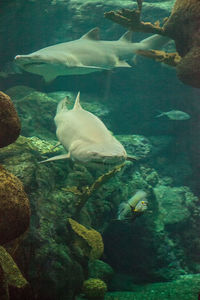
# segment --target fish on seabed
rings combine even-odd
[[[78,93],[73,109],[68,110],[66,106],[66,97],[58,104],[56,115],[54,119],[57,128],[56,133],[58,139],[68,153],[56,156],[43,161],[42,162],[54,161],[55,160],[70,158],[78,162],[85,163],[99,163],[113,165],[117,165],[123,163],[127,158],[127,154],[122,144],[115,138],[98,117],[82,108],[80,102],[80,93]]]
[[[99,28],[94,28],[84,35],[79,39],[46,47],[32,53],[25,55],[15,55],[15,62],[19,67],[28,72],[43,76],[44,80],[47,82],[53,81],[57,76],[86,74],[99,71],[110,70],[120,67],[132,67],[127,61],[131,61],[138,50],[159,49],[165,45],[170,39],[159,35],[153,35],[137,43],[131,43],[132,32],[128,31],[117,41],[105,41],[99,39]]]
[[[155,117],[159,118],[157,117],[167,116],[169,119],[174,120],[186,120],[190,119],[190,115],[187,113],[182,111],[176,110],[172,110],[168,112],[163,112]]]

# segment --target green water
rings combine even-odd
[[[13,0],[0,3],[1,12],[0,25],[0,89],[11,97],[21,122],[21,131],[20,136],[15,143],[0,149],[0,162],[3,167],[21,180],[30,203],[31,211],[30,226],[16,249],[13,243],[3,245],[11,255],[30,285],[26,290],[16,289],[9,284],[8,288],[10,299],[64,300],[83,299],[103,299],[103,297],[84,296],[82,288],[84,281],[90,278],[100,279],[107,285],[106,300],[138,299],[151,300],[197,300],[200,290],[199,275],[200,271],[199,208],[199,157],[200,152],[199,131],[200,94],[199,89],[185,84],[178,79],[175,68],[167,66],[153,60],[129,53],[126,57],[111,56],[129,66],[118,68],[112,65],[113,60],[96,72],[81,75],[79,70],[72,74],[60,74],[47,84],[37,72],[15,66],[14,59],[15,55],[26,55],[46,47],[78,39],[93,28],[99,27],[101,40],[116,41],[125,33],[126,29],[104,17],[105,12],[122,8],[136,9],[136,1],[115,1]],[[67,152],[66,146],[56,145],[58,141],[54,119],[59,101],[67,97],[66,105],[68,110],[72,109],[79,90],[81,107],[99,118],[109,130],[108,135],[118,140],[132,158],[119,168],[113,165],[108,165],[102,157],[96,165],[83,161],[79,161],[71,155],[71,159],[53,161],[40,164],[39,162]],[[143,1],[142,20],[153,23],[169,16],[175,1],[152,1]],[[102,49],[99,45],[93,57],[89,50],[85,52],[83,44],[79,44],[67,59],[69,64],[77,51],[87,57],[90,67],[100,59]],[[133,34],[132,43],[126,40],[126,48],[147,38],[150,34],[138,32]],[[162,112],[169,112],[176,110],[189,114],[189,118],[168,116],[155,117]],[[128,211],[125,220],[119,220],[119,206],[124,201]],[[64,137],[68,136],[71,130],[75,136],[74,126],[80,121],[79,117],[66,128]],[[176,51],[175,43],[171,40],[161,49],[169,52]],[[135,210],[140,200],[148,202],[147,208],[143,213]],[[106,48],[102,59],[115,52],[118,45],[110,43],[113,47]],[[0,275],[0,298],[5,299],[6,291],[3,280]],[[134,202],[130,200],[140,190],[144,191],[145,197]],[[93,125],[84,132],[87,141],[91,141]],[[68,217],[79,222],[77,231],[71,227]],[[57,53],[56,67],[64,54]],[[39,61],[36,68],[44,67],[47,62]],[[98,231],[101,235],[89,233],[88,229]],[[5,213],[0,200],[0,215]],[[49,74],[53,71],[49,66],[44,73]],[[84,127],[84,122],[78,129],[78,135]],[[107,144],[103,152],[109,150]],[[104,251],[100,249],[104,243]],[[10,218],[8,214],[8,227]]]

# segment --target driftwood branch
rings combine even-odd
[[[154,60],[171,66],[176,67],[176,65],[180,62],[181,58],[178,54],[177,52],[172,53],[168,53],[164,51],[156,50],[139,50],[138,49],[137,54],[144,56],[148,58],[154,59]]]
[[[116,11],[112,11],[104,13],[105,18],[109,19],[114,22],[121,25],[129,30],[136,32],[152,33],[155,34],[165,35],[165,31],[164,30],[160,25],[159,21],[155,22],[155,24],[153,24],[149,22],[144,22],[140,21],[141,9],[141,3],[139,7],[138,5],[138,9],[128,10],[130,9],[124,9]]]
[[[95,182],[90,186],[88,186],[84,187],[81,191],[76,187],[63,188],[64,191],[71,192],[79,197],[76,198],[78,198],[76,202],[76,208],[75,217],[77,217],[80,213],[81,210],[87,201],[96,190],[98,189],[106,182],[111,178],[118,172],[120,171],[125,164],[126,163],[119,165],[114,168],[110,171],[97,178]]]

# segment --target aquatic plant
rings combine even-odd
[[[84,294],[87,299],[93,300],[97,299],[100,300],[104,299],[104,296],[107,290],[107,286],[105,282],[99,279],[93,278],[91,278],[83,282],[83,285],[82,290]]]

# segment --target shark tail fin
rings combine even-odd
[[[165,113],[165,112],[158,110],[157,111],[159,114],[155,116],[156,118],[161,117],[166,114]]]
[[[141,41],[140,44],[143,47],[140,49],[144,50],[155,49],[160,49],[171,40],[170,38],[166,36],[163,36],[156,34],[154,35],[153,35]]]
[[[73,109],[78,110],[78,109],[82,109],[81,105],[80,104],[80,90],[77,95]]]
[[[132,41],[133,32],[129,31],[125,32],[119,39],[119,41],[127,42],[131,43]]]
[[[161,117],[165,115],[166,114],[162,113],[161,114],[154,116],[157,118]]]

